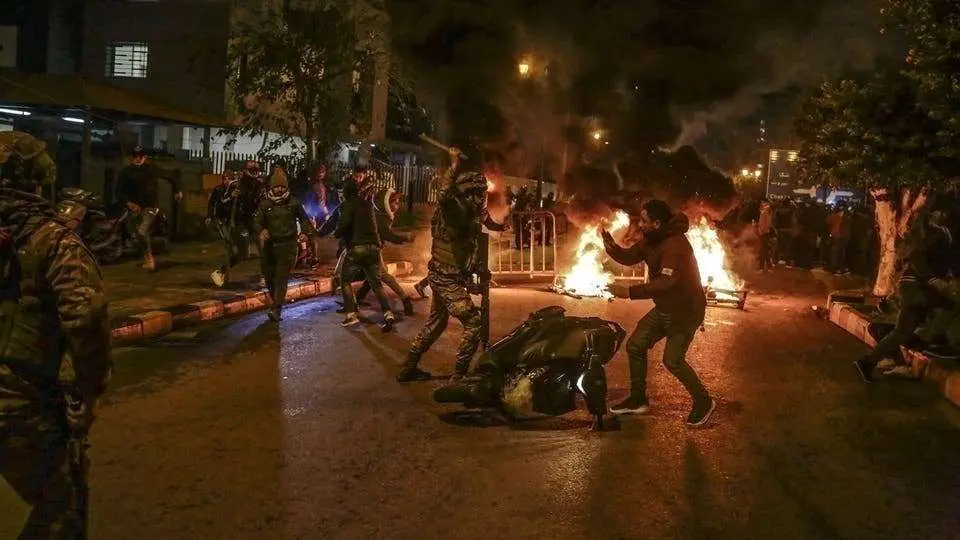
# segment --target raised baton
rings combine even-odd
[[[451,147],[440,142],[432,138],[425,134],[421,133],[419,138],[425,142],[433,146],[446,152],[450,151]],[[469,159],[462,151],[458,154],[461,159]]]

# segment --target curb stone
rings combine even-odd
[[[251,291],[219,300],[205,300],[153,310],[112,321],[111,335],[114,345],[129,345],[141,340],[155,338],[168,334],[174,330],[208,321],[245,314],[266,309],[269,305],[268,293],[264,291]],[[332,292],[332,279],[328,277],[295,280],[290,283],[285,300],[290,303],[327,294]],[[406,260],[394,263],[388,263],[387,270],[392,276],[406,276],[414,273],[414,265]]]
[[[901,347],[903,358],[911,368],[915,377],[933,383],[944,397],[955,406],[960,407],[960,365],[949,360],[937,359],[919,351]],[[863,302],[863,297],[857,298],[834,293],[828,296],[829,320],[871,347],[876,347],[876,330],[885,325],[871,322],[867,316],[853,308],[848,302]]]

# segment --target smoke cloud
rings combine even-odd
[[[818,24],[807,32],[785,28],[764,32],[759,35],[752,55],[746,57],[756,76],[728,99],[721,100],[704,107],[673,106],[673,113],[681,127],[681,133],[671,147],[671,151],[695,143],[707,134],[710,127],[737,123],[746,119],[761,109],[766,96],[798,87],[810,87],[818,85],[823,79],[837,77],[847,71],[861,71],[871,68],[882,52],[879,37],[879,12],[872,1],[864,0],[850,0],[826,6],[821,13]]]

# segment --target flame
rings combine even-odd
[[[580,236],[576,252],[574,265],[558,282],[558,288],[575,295],[591,297],[613,298],[607,287],[613,282],[613,275],[604,270],[602,262],[606,256],[600,232],[600,224],[586,226]],[[612,220],[607,220],[607,230],[611,232],[619,231],[629,225],[629,217],[624,211],[617,211]]]
[[[686,234],[694,251],[703,286],[716,290],[718,295],[728,299],[737,299],[734,297],[721,291],[739,291],[743,285],[743,281],[727,268],[727,264],[725,251],[716,231],[709,223],[706,218],[702,217],[697,224],[691,227]]]

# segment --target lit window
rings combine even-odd
[[[130,78],[146,78],[148,69],[149,47],[148,43],[128,42],[119,42],[108,45],[106,73],[107,77]]]

